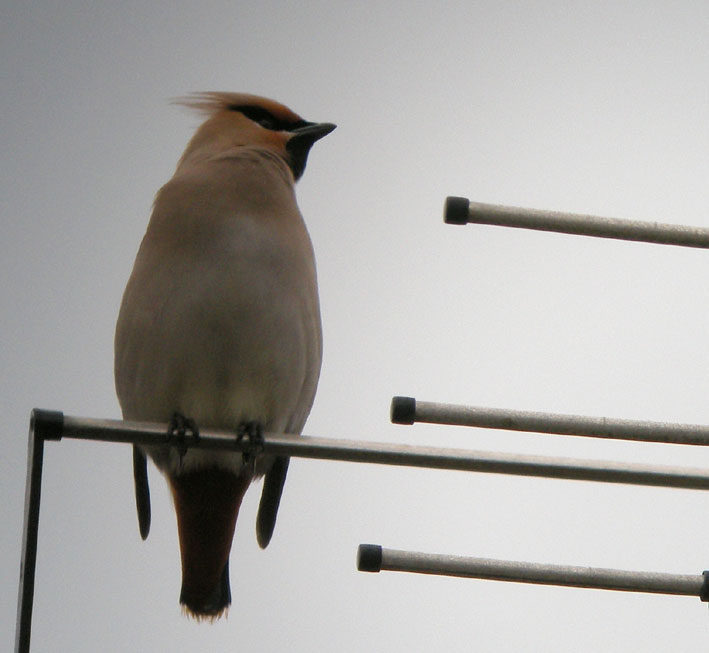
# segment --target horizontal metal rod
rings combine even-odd
[[[447,224],[460,224],[473,223],[565,233],[570,234],[700,248],[709,248],[709,228],[601,217],[589,215],[530,209],[474,202],[462,197],[448,197],[445,202],[444,219]]]
[[[696,596],[707,602],[707,572],[700,575],[682,575],[588,567],[544,564],[438,554],[430,554],[389,549],[377,545],[363,544],[358,547],[357,564],[359,571],[376,572],[384,570],[527,583],[623,591]]]
[[[391,407],[391,421],[400,424],[411,424],[418,422],[519,431],[651,442],[708,446],[709,442],[709,425],[681,424],[595,417],[467,406],[421,401],[408,397],[393,397]]]
[[[643,465],[626,463],[485,452],[481,451],[309,437],[286,434],[265,433],[262,446],[256,446],[245,438],[239,442],[233,433],[227,431],[203,430],[197,440],[190,437],[183,442],[172,442],[176,446],[241,451],[318,459],[504,474],[703,490],[709,490],[709,474],[705,469]],[[73,438],[144,444],[167,444],[166,424],[72,417],[35,409],[33,413],[34,430],[45,428],[45,423],[51,427],[48,439]]]

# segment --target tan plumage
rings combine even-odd
[[[302,173],[311,144],[334,129],[334,125],[307,123],[282,104],[257,96],[229,93],[203,93],[183,101],[208,116],[188,144],[172,179],[160,189],[121,304],[115,339],[115,375],[117,392],[125,420],[168,421],[175,412],[194,420],[198,426],[234,430],[243,422],[258,421],[266,431],[301,433],[316,391],[322,354],[321,331],[314,257],[310,239],[295,200],[294,183]],[[183,579],[181,602],[195,616],[217,617],[229,604],[228,559],[237,514],[243,495],[254,475],[266,474],[257,523],[257,535],[262,548],[270,541],[288,465],[287,459],[257,458],[255,467],[243,464],[241,453],[189,450],[184,457],[174,447],[150,447],[146,451],[167,478],[175,500],[182,557]],[[144,454],[134,450],[134,468],[141,535],[148,536],[150,513]]]

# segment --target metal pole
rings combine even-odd
[[[472,450],[428,447],[337,439],[320,438],[287,434],[265,433],[263,444],[255,445],[246,439],[239,442],[233,433],[227,431],[205,430],[200,432],[199,439],[188,438],[186,442],[174,442],[179,446],[240,451],[317,459],[504,474],[705,490],[709,490],[709,471],[698,468],[655,466],[626,463],[498,453]],[[166,444],[167,424],[122,421],[63,416],[63,437],[144,444]]]
[[[448,197],[445,202],[444,219],[447,224],[460,224],[472,223],[557,232],[570,234],[700,248],[709,248],[709,228],[600,217],[597,216],[522,208],[474,202],[462,197]]]
[[[623,591],[698,596],[704,601],[709,600],[707,584],[707,572],[701,575],[679,575],[663,573],[630,571],[601,568],[544,564],[436,554],[429,554],[383,548],[378,545],[361,544],[358,549],[357,561],[358,571],[377,572],[384,570],[528,583]]]
[[[420,401],[410,397],[397,397],[391,400],[391,422],[399,424],[411,424],[418,422],[532,432],[665,443],[709,446],[709,426],[703,425],[669,423],[595,417],[467,406]]]
[[[32,414],[28,440],[28,451],[22,551],[18,595],[15,653],[27,653],[30,649],[31,628],[37,549],[44,443],[45,439],[59,439],[61,435],[61,413],[54,413],[35,409]]]

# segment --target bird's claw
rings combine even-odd
[[[199,430],[196,422],[192,419],[186,417],[178,412],[174,412],[168,424],[167,439],[168,443],[175,443],[181,462],[188,450],[187,443],[188,436],[195,441],[199,441]]]
[[[249,440],[250,448],[242,453],[242,457],[244,464],[250,466],[252,475],[254,473],[255,463],[257,455],[264,449],[264,441],[262,427],[261,423],[257,421],[246,421],[239,424],[236,435],[238,443],[241,443],[245,437]]]

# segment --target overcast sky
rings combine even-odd
[[[337,122],[338,130],[315,145],[297,195],[316,249],[326,349],[319,391],[305,434],[576,457],[709,467],[709,453],[701,449],[431,426],[401,427],[388,423],[391,395],[486,406],[709,424],[709,315],[706,286],[709,261],[704,251],[479,226],[445,227],[441,215],[446,195],[463,195],[479,201],[709,227],[709,4],[705,2],[382,2],[7,2],[0,15],[2,237],[0,241],[2,454],[0,458],[0,648],[10,650],[14,636],[29,415],[34,406],[90,417],[120,417],[113,385],[113,333],[118,307],[157,189],[169,178],[199,119],[169,100],[195,90],[245,91],[275,97],[309,120]],[[418,551],[692,574],[709,568],[707,493],[329,462],[293,460],[273,542],[265,552],[257,547],[253,525],[260,488],[249,491],[239,518],[230,563],[233,604],[228,618],[210,627],[181,617],[179,553],[174,514],[164,482],[152,466],[153,528],[147,543],[139,538],[132,493],[131,456],[128,446],[67,441],[46,447],[33,626],[33,651],[532,651],[686,651],[704,647],[709,627],[708,607],[695,598],[640,595],[355,570],[355,552],[361,541]]]

